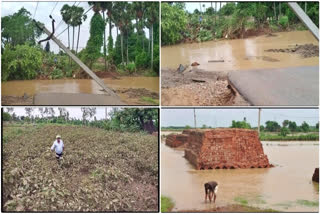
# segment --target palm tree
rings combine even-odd
[[[136,21],[137,31],[138,35],[142,34],[141,35],[142,48],[144,49],[144,43],[143,28],[144,24],[143,23],[143,19],[146,8],[146,4],[143,2],[133,2],[133,9],[135,10],[136,14]]]
[[[151,69],[153,69],[153,35],[153,25],[157,20],[158,22],[159,12],[159,6],[158,2],[152,2],[148,3],[148,6],[146,11],[147,19],[150,25],[151,39],[150,37],[151,43]]]
[[[115,10],[114,17],[115,25],[119,28],[120,32],[121,42],[121,49],[122,65],[124,65],[124,61],[123,46],[123,36],[125,28],[124,22],[126,21],[124,19],[125,15],[125,11],[127,7],[128,3],[129,2],[114,2],[114,12]]]
[[[65,4],[60,11],[60,12],[62,16],[63,21],[67,24],[68,28],[68,48],[70,48],[70,37],[69,28],[71,16],[72,15],[71,13],[71,9],[70,11],[71,7],[67,4]]]
[[[78,36],[77,40],[76,53],[78,52],[78,48],[80,36],[80,28],[82,23],[86,20],[87,16],[88,15],[82,14],[84,13],[84,9],[81,7],[76,7],[74,16],[75,16],[74,18],[75,26],[78,26]]]

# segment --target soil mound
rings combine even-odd
[[[58,125],[37,125],[23,129],[27,125],[10,127],[4,126],[3,133],[7,140],[3,145],[3,165],[2,169],[3,177],[2,202],[4,211],[74,211],[78,212],[101,211],[158,211],[158,139],[151,135],[139,133],[123,133],[88,127]],[[65,145],[64,159],[60,167],[57,163],[54,153],[49,150],[57,133],[61,135]]]
[[[317,57],[319,56],[319,46],[313,44],[309,44],[299,45],[296,44],[296,46],[292,48],[282,49],[269,49],[265,51],[270,52],[279,52],[288,53],[299,54],[302,58]]]

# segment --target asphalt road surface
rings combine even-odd
[[[229,72],[228,76],[229,80],[233,87],[237,89],[240,94],[251,104],[257,106],[317,106],[319,103],[319,66],[304,66],[302,67],[297,67],[274,69],[247,70],[243,71],[235,71]]]

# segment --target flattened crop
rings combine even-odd
[[[72,126],[44,125],[33,129],[31,132],[27,132],[22,135],[9,136],[3,147],[3,187],[2,191],[3,209],[7,211],[147,211],[158,211],[158,137],[141,133],[124,133],[108,131],[101,129],[88,127]],[[56,162],[54,153],[49,150],[57,133],[61,135],[65,145],[64,158],[60,167]],[[4,135],[11,130],[7,127],[3,126]]]

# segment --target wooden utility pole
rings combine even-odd
[[[91,78],[97,82],[110,96],[118,97],[112,90],[108,88],[100,78],[92,71],[76,56],[59,40],[53,35],[51,38],[52,40],[53,41],[70,56],[74,62],[76,62],[87,74],[91,76]],[[51,34],[51,33],[44,25],[43,27],[42,26],[43,30],[49,37]]]
[[[260,122],[261,112],[261,108],[259,108],[258,119],[258,134],[260,137]]]
[[[196,118],[195,107],[194,110],[194,128],[196,129],[197,128],[196,123]]]

